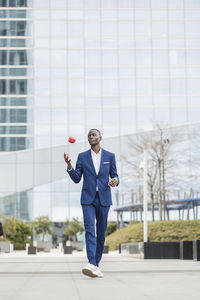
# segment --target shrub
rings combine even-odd
[[[116,231],[118,226],[117,222],[114,222],[110,221],[109,223],[108,221],[106,232],[106,236],[110,235],[111,234]]]
[[[161,241],[163,242],[172,241],[189,240],[200,239],[200,220],[187,220],[185,221],[182,220],[178,221],[172,221],[150,222],[148,224],[148,241],[153,242]],[[143,241],[143,223],[136,224],[134,223],[122,229],[118,230],[106,238],[106,245],[109,245],[110,250],[116,250],[121,242],[122,243],[135,242],[139,242]]]
[[[6,219],[3,225],[4,233],[4,240],[8,240],[14,244],[14,249],[20,250],[25,249],[25,244],[29,241],[27,237],[31,236],[31,229],[29,224],[25,224],[22,220],[17,220],[13,217],[11,217]]]

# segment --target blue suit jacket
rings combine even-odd
[[[112,178],[116,177],[118,180],[118,186],[119,182],[119,178],[117,172],[116,166],[115,155],[112,153],[102,149],[100,166],[98,176],[96,173],[92,159],[91,149],[86,151],[79,154],[77,160],[75,169],[70,170],[72,171],[67,170],[71,178],[75,183],[79,183],[83,173],[83,183],[81,195],[81,204],[91,204],[95,198],[96,192],[96,186],[98,186],[99,195],[100,201],[102,206],[108,206],[112,205],[111,190],[109,186],[108,187],[109,176]]]

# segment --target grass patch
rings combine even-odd
[[[183,221],[182,220],[178,221],[170,221],[148,222],[148,238],[149,242],[164,242],[186,240],[191,240],[200,239],[200,220],[187,220]],[[134,223],[107,236],[105,244],[108,245],[110,250],[117,250],[119,243],[139,242],[143,241],[143,223]]]

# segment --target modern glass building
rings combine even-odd
[[[106,140],[117,138],[117,156],[119,173],[123,177],[120,155],[123,147],[123,136],[154,129],[157,123],[171,126],[194,123],[199,121],[200,107],[199,103],[200,89],[200,1],[195,0],[44,0],[20,1],[2,0],[0,4],[0,49],[1,73],[0,118],[0,151],[16,151],[29,148],[35,151],[45,147],[49,149],[66,145],[67,137],[71,135],[76,137],[82,151],[88,149],[87,136],[89,128],[99,128]],[[14,207],[20,211],[20,205],[16,206],[16,199],[21,199],[21,192],[27,193],[29,201],[27,207],[29,219],[46,213],[54,221],[62,221],[69,217],[81,215],[81,209],[79,205],[80,188],[69,182],[65,173],[50,184],[53,174],[52,168],[49,183],[12,194]],[[2,210],[9,214],[9,209],[6,209],[6,201],[2,193]],[[116,153],[116,143],[111,143],[108,150]],[[49,162],[53,161],[51,149],[49,151]],[[111,211],[111,219],[115,216]],[[20,216],[15,209],[16,216]]]
[[[31,106],[32,108],[33,82],[32,47],[31,20],[31,11],[29,8],[29,1],[24,0],[10,1],[2,1],[0,3],[0,63],[1,67],[0,70],[0,104],[1,108],[0,115],[0,151],[16,151],[33,147],[33,116]]]
[[[24,0],[2,0],[0,3],[0,151],[4,152],[17,151],[33,147],[33,83],[32,40],[32,10],[30,6],[31,2]],[[2,208],[3,212],[14,215],[18,218],[29,219],[28,208],[29,204],[27,191],[23,191],[16,194],[12,194],[1,200],[4,204]]]

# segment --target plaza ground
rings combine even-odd
[[[200,300],[200,262],[194,261],[172,260],[146,260],[138,259],[128,256],[122,256],[116,252],[111,252],[108,254],[104,254],[101,265],[101,269],[104,274],[104,278],[90,278],[82,275],[81,269],[86,263],[86,253],[75,252],[71,255],[66,255],[53,249],[51,253],[44,253],[40,252],[35,255],[28,255],[23,251],[16,251],[10,254],[0,254],[0,300],[57,300],[61,299],[76,300],[134,300],[159,300],[163,299],[178,300]]]

